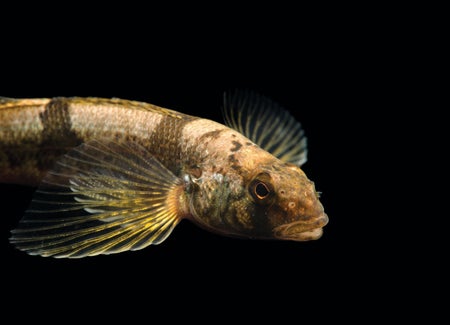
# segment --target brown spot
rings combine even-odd
[[[230,167],[238,172],[241,172],[242,171],[242,167],[240,165],[236,164],[232,164],[231,166],[230,164]]]
[[[230,167],[235,170],[238,171],[240,171],[242,169],[237,160],[234,154],[232,154],[228,156],[228,160],[231,164]]]
[[[235,137],[236,137],[236,134],[233,134],[230,136]]]
[[[250,142],[249,142],[244,143],[248,146],[250,146],[254,144]]]
[[[231,148],[231,152],[235,152],[239,150],[242,146],[242,144],[240,142],[236,141],[232,141],[232,144],[235,146]]]
[[[225,130],[223,129],[219,130],[216,130],[207,132],[200,137],[199,140],[201,142],[208,140],[214,139],[218,138],[221,132]]]
[[[272,165],[272,168],[273,170],[278,172],[281,171],[281,167],[280,169],[277,165]]]

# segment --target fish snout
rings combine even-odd
[[[328,217],[326,213],[322,213],[318,216],[305,221],[305,220],[296,221],[291,223],[281,225],[277,227],[273,230],[274,236],[279,239],[285,240],[304,241],[314,240],[318,239],[322,236],[323,232],[323,228],[329,221]]]

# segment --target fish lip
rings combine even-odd
[[[322,236],[323,232],[323,228],[328,222],[328,218],[327,214],[323,213],[320,217],[316,219],[312,222],[298,221],[276,227],[273,232],[275,237],[279,239],[285,240],[302,241],[314,240],[318,239]]]

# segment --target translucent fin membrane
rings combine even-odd
[[[94,140],[75,148],[57,162],[53,170],[49,172],[35,194],[30,207],[26,212],[17,229],[13,230],[10,241],[20,249],[34,255],[61,257],[81,257],[102,254],[108,254],[141,249],[151,244],[159,244],[168,236],[180,220],[177,214],[176,200],[169,199],[183,183],[157,160],[143,147],[134,143],[119,143],[98,141]]]
[[[223,114],[226,125],[238,131],[265,150],[282,160],[300,166],[306,162],[307,158],[307,140],[301,125],[291,114],[276,103],[269,99],[253,92],[245,91],[238,91],[231,93],[226,93],[224,96]]]

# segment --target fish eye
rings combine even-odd
[[[262,182],[258,182],[254,187],[254,191],[255,195],[258,199],[262,199],[266,198],[269,195],[270,191],[267,185]]]
[[[274,196],[272,194],[274,193],[270,175],[266,173],[261,173],[251,182],[248,189],[251,195],[257,203],[265,204],[269,204],[271,200],[269,199]]]

